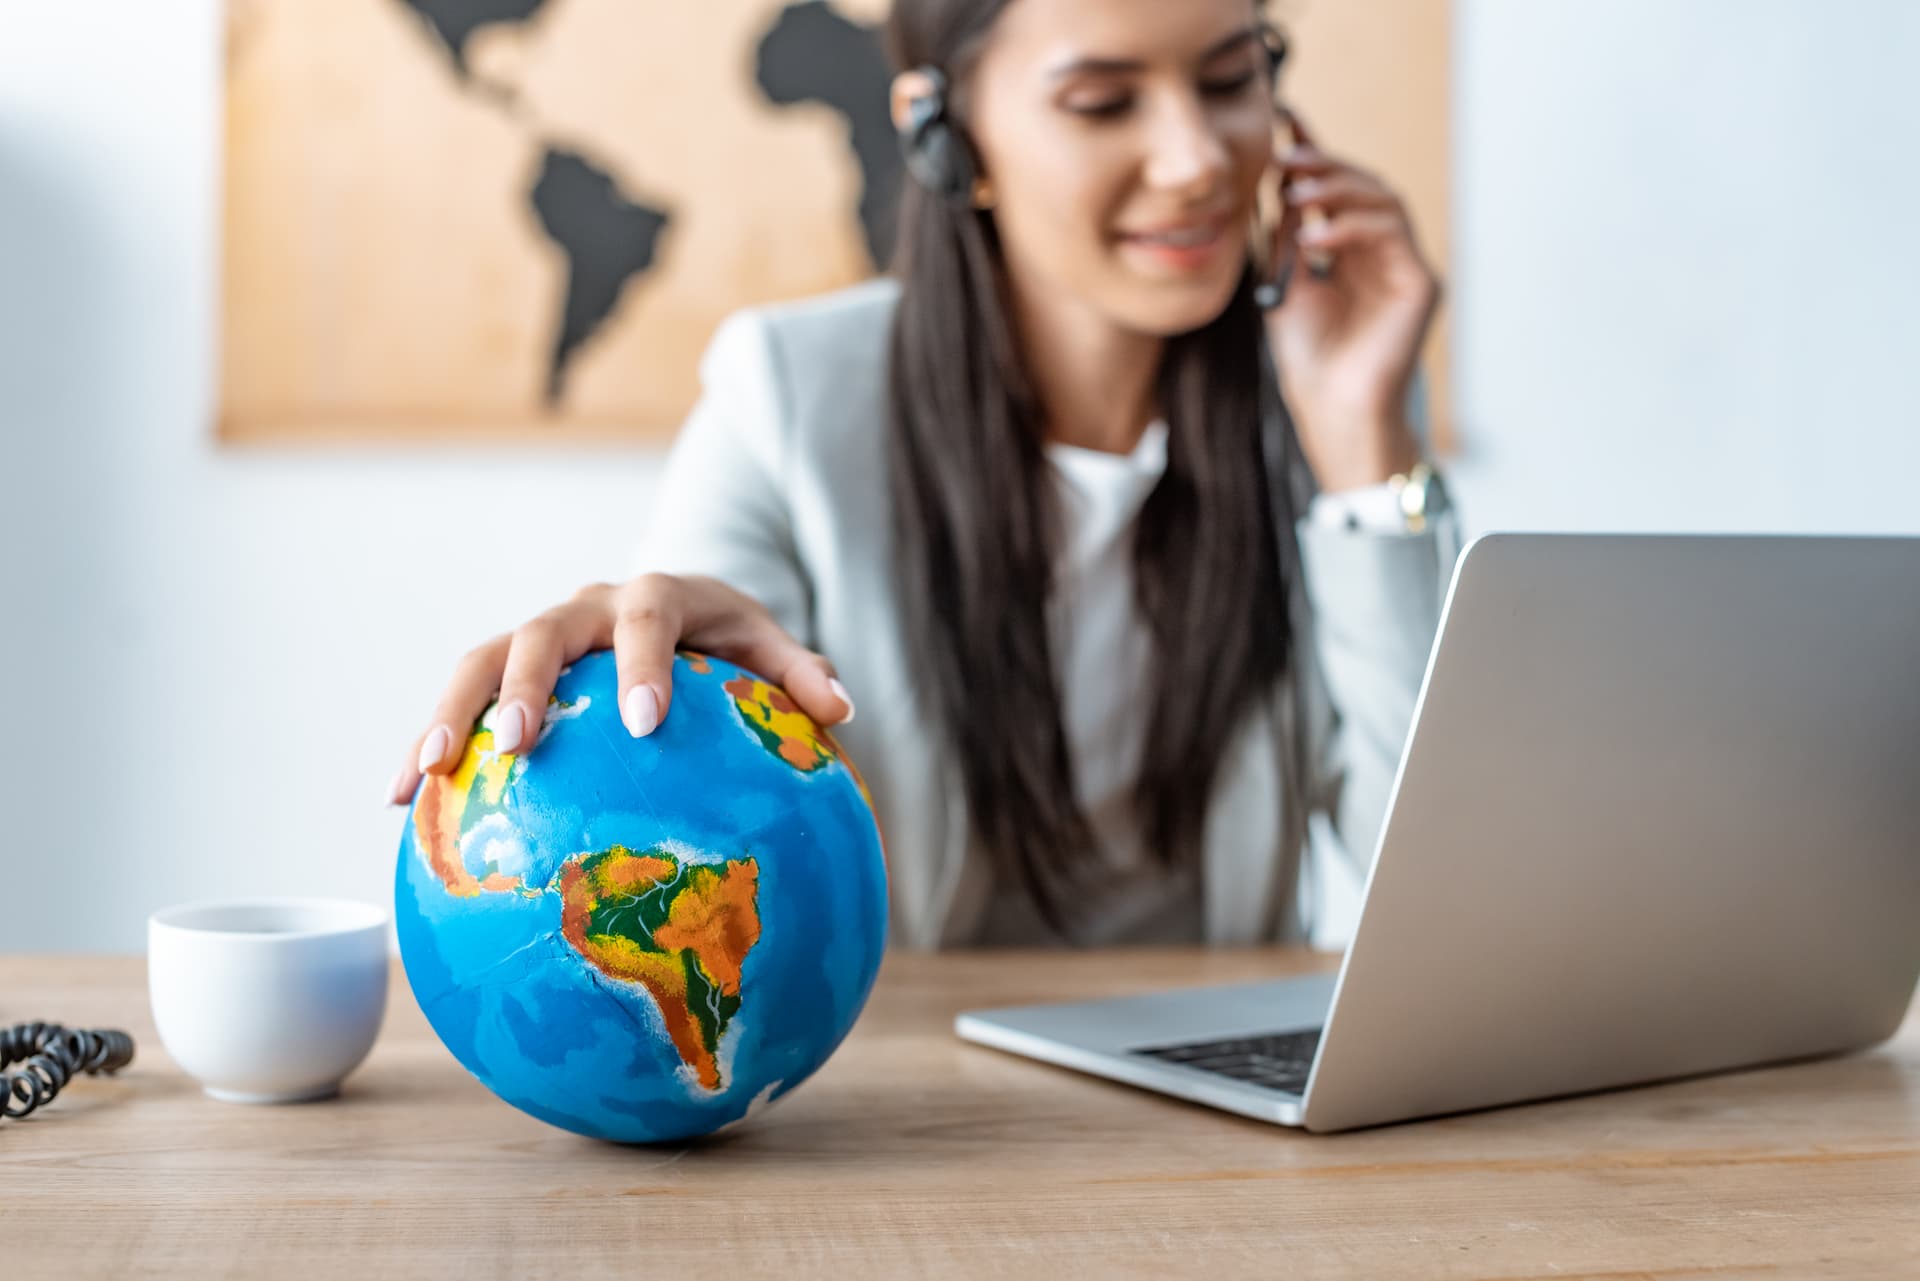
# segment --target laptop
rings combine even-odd
[[[1920,979],[1920,538],[1495,534],[1476,539],[1457,562],[1350,944],[1335,974],[1086,1002],[968,1011],[955,1024],[963,1039],[1271,1122],[1329,1132],[1823,1055],[1870,1046],[1895,1033]]]

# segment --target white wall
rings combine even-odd
[[[590,580],[623,572],[631,519],[650,491],[651,453],[231,451],[212,444],[219,30],[214,0],[77,0],[54,7],[0,0],[0,490],[0,675],[9,687],[0,746],[0,950],[143,949],[145,914],[166,903],[227,894],[328,893],[386,900],[401,820],[381,799],[458,653]]]
[[[55,7],[0,0],[0,672],[0,950],[139,950],[151,908],[207,895],[322,892],[385,899],[401,819],[380,797],[457,653],[590,579],[617,574],[655,469],[648,454],[230,452],[211,444],[218,33],[214,0],[70,0]],[[1920,7],[1905,0],[1608,0],[1460,0],[1455,307],[1458,405],[1469,449],[1453,469],[1472,526],[1920,530],[1920,416],[1913,407],[1920,255],[1911,229],[1920,203],[1920,97],[1897,89],[1920,58]]]
[[[1910,86],[1920,55],[1920,6],[1908,0],[1457,0],[1455,255],[1452,265],[1458,407],[1468,451],[1452,470],[1477,527],[1920,532],[1920,239],[1920,97]]]

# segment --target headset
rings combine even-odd
[[[971,207],[977,170],[965,133],[952,116],[949,98],[949,83],[942,70],[927,64],[914,70],[927,81],[928,90],[909,99],[906,122],[899,130],[899,140],[908,171],[924,188],[948,201]]]
[[[950,105],[950,84],[943,70],[931,65],[914,68],[930,88],[909,100],[906,120],[897,133],[908,171],[921,186],[948,201],[968,207],[972,205],[978,170],[972,147]],[[1257,33],[1267,56],[1270,88],[1277,93],[1278,77],[1289,48],[1284,34],[1271,24],[1261,23]]]

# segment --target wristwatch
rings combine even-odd
[[[1417,463],[1407,472],[1390,477],[1388,483],[1409,533],[1424,533],[1430,521],[1449,509],[1451,504],[1445,485],[1439,473],[1424,460]]]

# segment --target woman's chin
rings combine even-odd
[[[1131,298],[1125,309],[1130,326],[1144,332],[1169,337],[1199,329],[1213,322],[1224,312],[1233,297],[1239,281],[1237,275],[1217,281],[1194,281],[1173,285],[1157,281],[1151,287],[1130,289]]]

